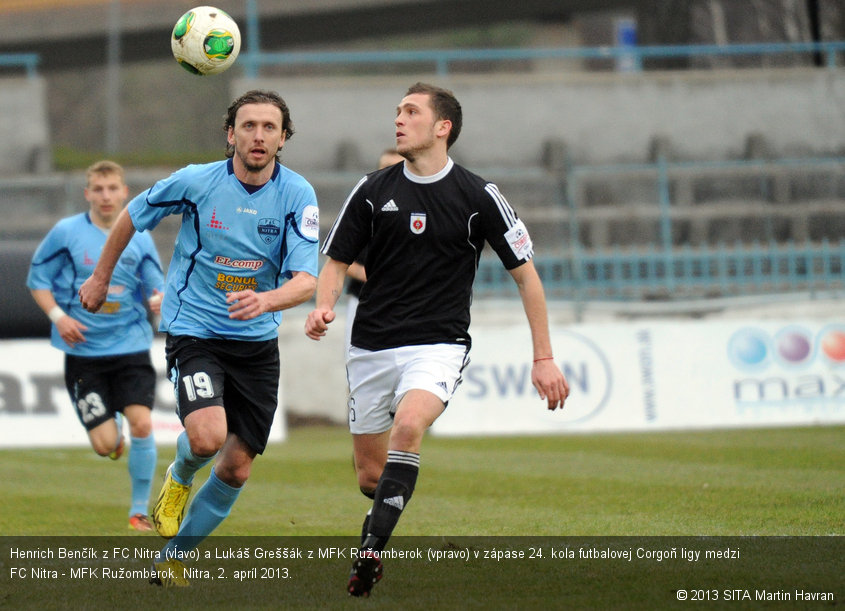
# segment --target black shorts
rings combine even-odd
[[[277,340],[251,341],[212,339],[168,335],[166,341],[167,372],[176,392],[178,414],[183,424],[187,415],[194,411],[211,406],[224,406],[228,431],[237,435],[254,451],[261,454],[266,446],[278,402],[280,363]]]
[[[88,431],[114,417],[115,413],[122,412],[126,406],[136,404],[152,409],[155,395],[156,373],[152,365],[149,351],[130,354],[101,357],[83,357],[65,354],[65,381],[67,389],[80,421]]]

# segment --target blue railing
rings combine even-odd
[[[289,66],[387,64],[429,63],[434,65],[438,76],[447,76],[454,62],[479,61],[508,61],[558,59],[587,60],[616,59],[630,59],[634,68],[641,68],[643,60],[653,58],[661,59],[707,57],[763,56],[786,55],[821,55],[828,69],[838,66],[837,54],[845,52],[845,41],[810,43],[765,43],[722,45],[619,46],[544,48],[491,48],[318,52],[262,52],[257,50],[258,36],[249,34],[247,48],[240,58],[246,77],[256,78],[262,66]]]
[[[9,53],[7,54],[0,54],[0,68],[6,68],[10,67],[14,68],[19,67],[25,69],[26,73],[29,78],[34,78],[36,75],[36,69],[39,63],[40,59],[37,54],[18,53]]]
[[[692,299],[716,296],[723,297],[845,290],[845,239],[835,232],[845,218],[845,204],[838,185],[845,173],[845,157],[795,158],[795,159],[671,162],[660,159],[655,163],[576,166],[565,169],[561,185],[564,193],[558,207],[561,244],[566,244],[559,257],[538,257],[534,262],[550,296],[582,303],[593,300],[622,301]],[[740,172],[742,176],[759,178],[761,192],[766,190],[767,179],[792,175],[802,178],[820,170],[837,185],[821,199],[778,203],[744,200],[748,193],[737,193],[729,206],[674,201],[675,191],[670,186],[670,180],[708,178],[718,180]],[[601,243],[585,244],[583,228],[620,216],[628,219],[631,203],[613,203],[602,206],[588,206],[580,189],[583,180],[604,181],[617,177],[647,177],[654,185],[652,194],[642,193],[648,200],[634,206],[640,219],[654,221],[657,233],[651,243],[625,248]],[[826,237],[808,235],[806,239],[776,240],[772,235],[762,240],[733,243],[708,243],[694,246],[681,240],[675,233],[677,222],[737,222],[744,217],[765,220],[787,220],[790,225],[803,226],[813,216],[830,222]],[[511,277],[493,257],[481,261],[474,290],[478,296],[516,295]],[[549,223],[552,215],[544,212]]]
[[[581,222],[589,213],[579,194],[580,185],[586,178],[607,177],[639,174],[653,177],[654,183],[653,201],[656,205],[655,212],[659,219],[659,245],[667,253],[673,248],[673,219],[688,213],[706,212],[706,205],[694,211],[686,201],[686,208],[681,208],[672,195],[672,179],[681,175],[695,177],[708,176],[718,179],[738,170],[759,179],[761,192],[767,180],[785,171],[813,171],[824,170],[845,173],[845,157],[808,157],[804,158],[667,161],[663,155],[659,155],[655,163],[575,165],[565,169],[565,198],[569,216],[570,227],[569,238],[573,247],[580,247]],[[802,210],[797,208],[780,209],[774,207],[765,212],[755,212],[762,216],[769,215],[779,218],[794,218],[802,214]],[[736,198],[741,199],[746,195],[737,193]],[[845,214],[845,200],[841,206]],[[741,206],[735,212],[742,212]]]
[[[600,253],[582,253],[577,256],[539,257],[534,261],[549,297],[580,302],[595,300],[622,301],[691,299],[783,293],[845,291],[845,238],[835,243],[824,240],[818,244],[764,244],[725,246],[714,248],[695,248],[687,246],[668,253],[655,247],[637,251],[617,249]],[[493,258],[481,260],[474,288],[476,296],[517,295],[514,283],[499,261]]]

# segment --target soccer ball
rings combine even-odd
[[[208,75],[222,73],[234,63],[239,53],[241,42],[239,29],[235,21],[224,11],[210,6],[199,6],[188,11],[178,20],[172,32],[171,41],[172,53],[181,66],[195,75]]]

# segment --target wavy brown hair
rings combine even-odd
[[[234,128],[235,124],[235,120],[238,110],[243,106],[249,104],[272,104],[280,109],[282,116],[282,128],[288,141],[295,132],[289,109],[283,98],[277,93],[272,91],[256,90],[250,90],[234,100],[228,108],[224,121],[223,129],[227,134],[230,127]],[[234,147],[227,142],[225,154],[228,159],[234,156]],[[278,162],[280,149],[276,156]]]

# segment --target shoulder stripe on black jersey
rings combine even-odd
[[[352,190],[342,206],[340,211],[331,228],[324,242],[321,253],[326,254],[334,236],[341,219],[346,211],[351,199],[360,188],[367,180],[367,176],[364,176],[356,185]]]
[[[485,191],[489,193],[499,209],[500,213],[506,224],[509,227],[513,226],[517,219],[516,214],[503,195],[499,191],[496,185],[492,183],[488,183],[485,187]]]

